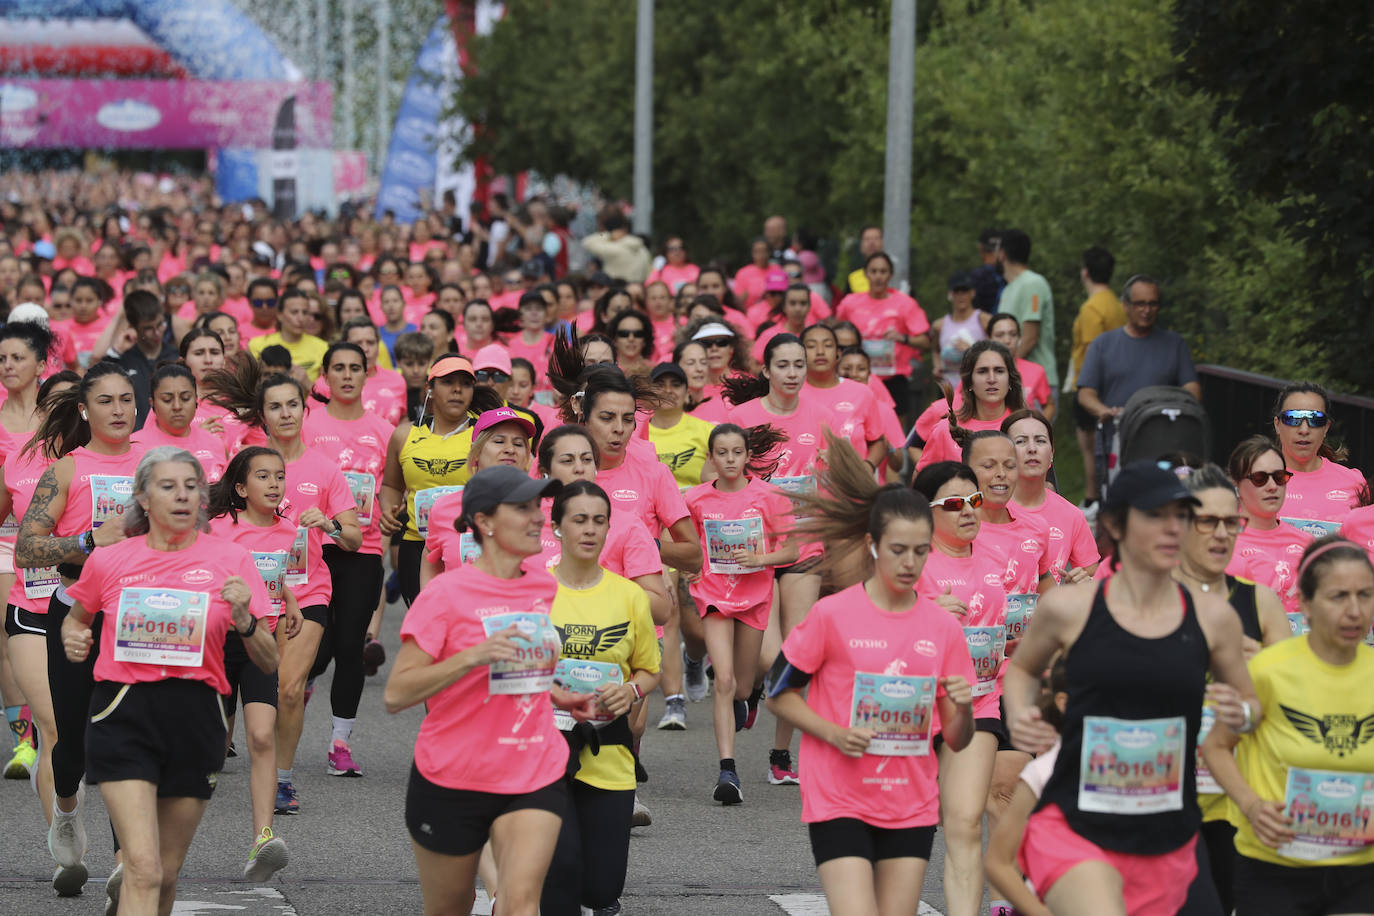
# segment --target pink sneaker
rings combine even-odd
[[[351,777],[362,777],[363,773],[360,766],[354,761],[348,744],[341,740],[334,740],[328,755],[327,774],[332,776]]]

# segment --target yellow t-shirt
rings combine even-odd
[[[1374,785],[1374,690],[1374,649],[1360,644],[1354,662],[1343,666],[1331,665],[1315,656],[1306,636],[1286,640],[1263,650],[1248,663],[1264,717],[1254,733],[1242,736],[1236,752],[1237,763],[1251,788],[1264,800],[1284,800],[1291,769],[1365,774],[1364,786]],[[1367,864],[1374,863],[1374,844],[1352,853],[1314,860],[1285,856],[1258,841],[1246,816],[1236,816],[1238,832],[1235,840],[1237,852],[1250,858],[1293,867]]]
[[[658,428],[651,421],[647,426],[649,439],[655,448],[660,461],[670,468],[679,487],[691,487],[701,483],[701,475],[708,451],[708,439],[715,425],[685,412],[680,422],[670,428]]]
[[[249,343],[250,354],[259,358],[264,348],[273,345],[280,345],[290,352],[293,365],[303,367],[312,381],[316,380],[320,373],[322,359],[329,345],[320,338],[307,334],[302,335],[295,343],[287,342],[278,331],[252,339]]]
[[[659,671],[661,653],[655,634],[647,593],[638,584],[604,569],[601,581],[590,589],[574,590],[560,585],[549,615],[563,642],[563,658],[594,661],[620,665],[622,679],[628,682],[634,670]],[[636,786],[633,756],[627,747],[603,746],[597,755],[586,749],[582,751],[577,779],[594,787],[607,790],[633,790]]]
[[[1081,373],[1089,344],[1099,335],[1123,326],[1126,322],[1124,307],[1116,295],[1105,288],[1094,293],[1083,303],[1073,324],[1071,358],[1074,369],[1074,383],[1077,384],[1078,373]]]
[[[867,293],[869,290],[869,283],[862,267],[850,272],[847,279],[849,290],[854,293]]]
[[[465,469],[472,443],[472,425],[470,421],[460,430],[445,436],[433,434],[430,424],[413,426],[398,455],[406,490],[408,520],[403,539],[413,541],[424,541],[417,527],[416,492],[440,486],[460,486],[467,483],[467,475]]]

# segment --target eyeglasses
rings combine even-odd
[[[1263,487],[1270,478],[1276,485],[1283,486],[1294,476],[1294,472],[1285,468],[1281,470],[1268,472],[1256,471],[1244,475],[1244,479],[1249,481],[1256,487]]]
[[[1132,307],[1147,308],[1159,308],[1162,304],[1160,300],[1128,300],[1125,304]]]
[[[170,285],[165,288],[167,294],[171,294],[190,295],[190,287],[179,285]]]
[[[1286,410],[1279,413],[1278,419],[1284,425],[1291,427],[1299,427],[1305,420],[1311,428],[1319,428],[1327,425],[1329,418],[1326,412],[1319,410]]]
[[[1195,515],[1193,519],[1194,526],[1199,533],[1206,534],[1211,534],[1215,532],[1219,525],[1224,525],[1223,533],[1235,535],[1243,531],[1248,523],[1248,519],[1242,516]]]
[[[271,308],[277,306],[277,300],[274,298],[268,298],[264,299],[250,299],[250,305],[254,308]]]
[[[378,272],[378,277],[397,277],[400,275],[398,270],[394,269],[383,269]]]
[[[511,379],[510,374],[499,370],[489,369],[477,369],[474,373],[475,381],[479,383],[490,383],[501,384]]]
[[[615,332],[616,337],[624,339],[633,338],[647,339],[648,333],[642,329],[620,329]]]
[[[306,317],[310,320],[319,322],[323,322],[325,315],[319,312],[308,312]]]
[[[669,245],[665,247],[667,251],[680,251],[685,250],[684,245]]]
[[[729,348],[732,344],[733,338],[708,338],[700,341],[704,349]]]
[[[961,512],[966,502],[969,507],[976,509],[983,505],[984,497],[981,491],[977,491],[967,496],[952,496],[932,502],[929,506],[933,509],[938,508],[948,512]]]

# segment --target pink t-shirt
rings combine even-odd
[[[1016,362],[1018,371],[1021,376],[1023,394],[1028,407],[1043,411],[1051,401],[1051,392],[1046,373],[1043,368],[1036,363],[1017,357]],[[956,387],[956,405],[960,399],[960,392]]]
[[[268,622],[271,629],[275,633],[278,619],[284,610],[284,592],[289,589],[285,584],[285,563],[296,537],[297,530],[295,525],[280,517],[275,518],[273,524],[262,528],[249,523],[241,514],[236,522],[228,514],[211,520],[211,530],[214,535],[237,544],[253,553],[254,564],[268,592],[270,611]]]
[[[1033,514],[1020,515],[1009,506],[1010,522],[998,524],[982,520],[977,544],[1000,558],[1004,564],[1004,585],[1008,593],[1014,595],[1037,594],[1040,577],[1052,573],[1049,524],[1043,517]]]
[[[753,264],[747,264],[739,269],[736,273],[731,284],[735,297],[741,308],[745,310],[763,298],[767,269],[758,267]]]
[[[11,517],[4,522],[12,530],[2,539],[12,546],[16,540],[19,521],[23,519],[31,502],[39,479],[52,462],[43,456],[41,447],[26,455],[21,455],[26,439],[15,441],[5,456],[3,469],[5,486],[11,498]],[[26,597],[22,572],[17,570],[7,602],[25,610],[46,614],[48,606],[47,598],[31,599]]]
[[[689,513],[670,469],[659,461],[651,443],[631,437],[630,443],[640,442],[644,451],[627,448],[625,457],[619,466],[613,469],[602,469],[597,472],[597,483],[612,499],[612,516],[620,512],[639,519],[651,538],[658,538],[662,530],[688,517]]]
[[[133,434],[131,441],[142,447],[145,452],[157,447],[170,446],[188,451],[199,461],[210,484],[218,481],[223,475],[227,462],[223,444],[220,438],[210,433],[193,420],[183,436],[177,436],[162,428],[155,414],[150,413],[149,420],[142,429]]]
[[[774,587],[773,568],[765,567],[739,573],[730,558],[737,547],[749,543],[759,552],[770,552],[779,549],[793,523],[792,504],[777,488],[758,478],[750,478],[743,489],[735,492],[720,491],[712,481],[693,487],[686,493],[686,503],[704,548],[704,564],[700,577],[688,587],[703,617],[710,607],[715,607],[728,617],[757,608],[763,608],[762,630],[766,624]]]
[[[488,690],[490,666],[477,666],[429,699],[415,746],[415,766],[427,780],[447,788],[505,794],[524,794],[551,784],[564,776],[569,748],[555,725],[548,689],[526,694],[493,694]],[[430,582],[406,613],[400,634],[438,662],[487,640],[482,620],[498,615],[520,613],[542,618],[541,629],[554,630],[547,618],[557,591],[557,581],[546,572],[528,572],[516,579],[498,579],[470,565],[455,567]],[[541,645],[541,651],[553,651],[547,668],[551,674],[560,649]]]
[[[1340,528],[1340,535],[1350,540],[1362,547],[1374,558],[1374,506],[1366,506],[1352,510],[1346,517]],[[8,465],[5,472],[8,476]]]
[[[785,640],[781,649],[793,668],[812,674],[807,702],[820,717],[843,726],[853,722],[855,686],[861,675],[940,678],[959,676],[974,684],[975,673],[960,626],[954,617],[927,599],[918,598],[912,610],[893,614],[875,607],[861,583],[818,601]],[[809,823],[852,817],[881,828],[894,829],[933,825],[939,820],[938,759],[934,751],[918,756],[880,756],[872,753],[852,759],[822,740],[803,733],[799,760],[809,776],[802,784],[802,822]],[[938,704],[931,707],[930,736],[940,729]],[[946,695],[937,682],[936,697]]]
[[[675,316],[664,320],[657,320],[651,319],[653,338],[654,354],[652,358],[654,362],[672,361],[676,342],[676,333],[684,325]]]
[[[769,424],[784,433],[788,439],[769,454],[769,458],[778,457],[779,461],[772,477],[796,477],[813,475],[816,469],[820,449],[824,447],[823,429],[836,427],[836,419],[831,409],[803,394],[796,409],[789,415],[774,414],[765,409],[763,398],[754,399],[732,408],[728,414],[729,421],[746,429],[763,424]]]
[[[72,341],[76,354],[77,364],[83,368],[87,368],[104,354],[93,354],[95,342],[110,321],[110,315],[103,313],[92,322],[83,324],[71,319],[50,323],[57,333],[64,335]]]
[[[693,416],[715,425],[728,422],[730,407],[724,400],[718,390],[712,395],[708,396],[703,389],[703,397],[709,398],[697,404],[691,411]]]
[[[849,379],[839,378],[839,385],[829,388],[819,388],[807,383],[803,385],[803,397],[831,410],[838,425],[831,427],[834,432],[849,440],[861,457],[867,457],[869,443],[884,438],[884,421],[877,402],[867,387]]]
[[[344,511],[357,507],[346,479],[337,464],[322,451],[307,447],[302,457],[286,465],[286,478],[283,499],[278,511],[292,523],[299,526],[299,517],[307,508],[318,507],[328,519]],[[301,608],[328,605],[332,595],[332,580],[323,560],[322,549],[325,536],[319,527],[310,527],[307,534],[306,583],[292,587]]]
[[[525,344],[522,333],[516,333],[509,338],[506,348],[511,358],[521,357],[529,361],[533,366],[535,371],[534,380],[535,388],[548,387],[543,383],[547,373],[547,365],[553,342],[553,334],[543,334],[540,339],[533,344]]]
[[[683,285],[696,282],[700,269],[696,264],[685,264],[679,267],[665,262],[662,268],[651,271],[646,281],[646,286],[660,280],[667,284],[671,292],[676,295]]]
[[[201,532],[189,547],[169,552],[148,547],[147,537],[133,537],[93,552],[86,560],[81,578],[66,591],[88,612],[111,615],[103,629],[100,652],[93,671],[96,680],[130,684],[179,679],[202,681],[221,694],[228,693],[223,647],[233,619],[231,606],[219,595],[226,579],[238,575],[249,588],[251,615],[262,619],[270,614],[269,596],[248,550],[222,539]],[[125,589],[189,592],[181,600],[202,604],[198,614],[187,613],[174,622],[147,618],[137,608],[122,616],[118,612]],[[198,645],[200,658],[197,664],[173,664],[115,659],[119,650],[175,652],[190,662]],[[175,631],[159,639],[158,623]],[[148,602],[169,596],[152,595]]]
[[[962,451],[952,437],[947,417],[948,408],[943,400],[937,400],[935,404],[940,418],[930,430],[930,435],[926,438],[922,453],[916,465],[917,471],[938,461],[962,461]],[[976,418],[958,421],[961,427],[971,432],[990,430],[1000,430],[1003,421],[1010,414],[1010,410],[1004,410],[1002,415],[992,420],[981,420]]]
[[[85,447],[74,449],[68,456],[73,460],[74,468],[63,512],[56,521],[52,534],[57,537],[78,535],[109,520],[122,521],[128,506],[133,503],[132,488],[134,473],[145,450],[139,445],[131,443],[129,451],[120,455],[106,455],[93,452]]]
[[[1238,535],[1231,560],[1225,570],[1226,574],[1245,578],[1274,589],[1288,613],[1300,612],[1297,573],[1303,552],[1314,536],[1281,521],[1274,529],[1265,531],[1249,526]]]
[[[969,610],[962,619],[941,608],[940,611],[960,625],[966,637],[966,651],[981,656],[981,664],[974,662],[980,680],[969,680],[974,686],[974,713],[977,718],[1000,718],[1000,706],[1003,652],[996,652],[996,634],[980,628],[999,628],[1004,642],[1007,622],[1007,594],[1003,582],[1004,565],[1000,558],[976,543],[969,557],[952,557],[933,547],[916,587],[917,595],[932,601],[949,587],[952,596],[964,602]]]
[[[1013,500],[1009,507],[1014,515],[1021,517],[1032,516],[1041,518],[1048,527],[1050,572],[1057,582],[1061,582],[1066,571],[1071,569],[1085,568],[1099,562],[1100,558],[1094,536],[1081,511],[1074,505],[1054,491],[1045,489],[1042,504],[1032,509]]]
[[[1279,518],[1317,537],[1336,531],[1351,509],[1358,505],[1358,491],[1366,484],[1360,472],[1324,458],[1319,468],[1310,472],[1295,472],[1287,485],[1286,496]]]
[[[361,554],[381,556],[382,548],[379,525],[380,513],[378,502],[389,439],[395,428],[383,418],[367,412],[357,420],[339,420],[329,415],[327,408],[321,407],[312,411],[305,419],[303,437],[308,450],[316,451],[332,461],[343,475],[353,497],[362,534]]]
[[[407,400],[405,380],[398,371],[378,367],[376,372],[365,380],[362,395],[363,408],[369,413],[381,418],[393,427],[399,424],[405,415]]]
[[[919,351],[901,342],[895,342],[891,350],[892,364],[890,373],[884,370],[882,357],[873,353],[874,345],[885,350],[885,345],[869,343],[882,341],[885,333],[894,329],[909,337],[927,333],[931,327],[927,316],[914,298],[895,290],[889,290],[885,298],[875,299],[868,293],[851,293],[842,299],[835,310],[836,318],[854,323],[870,353],[873,374],[910,375],[912,362],[921,360]]]

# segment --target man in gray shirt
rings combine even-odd
[[[1121,296],[1127,317],[1126,326],[1099,335],[1088,348],[1078,382],[1077,401],[1089,413],[1101,420],[1118,417],[1132,394],[1144,387],[1156,385],[1180,386],[1200,400],[1201,390],[1186,342],[1176,333],[1155,327],[1162,302],[1158,283],[1148,275],[1137,275],[1128,280]]]

